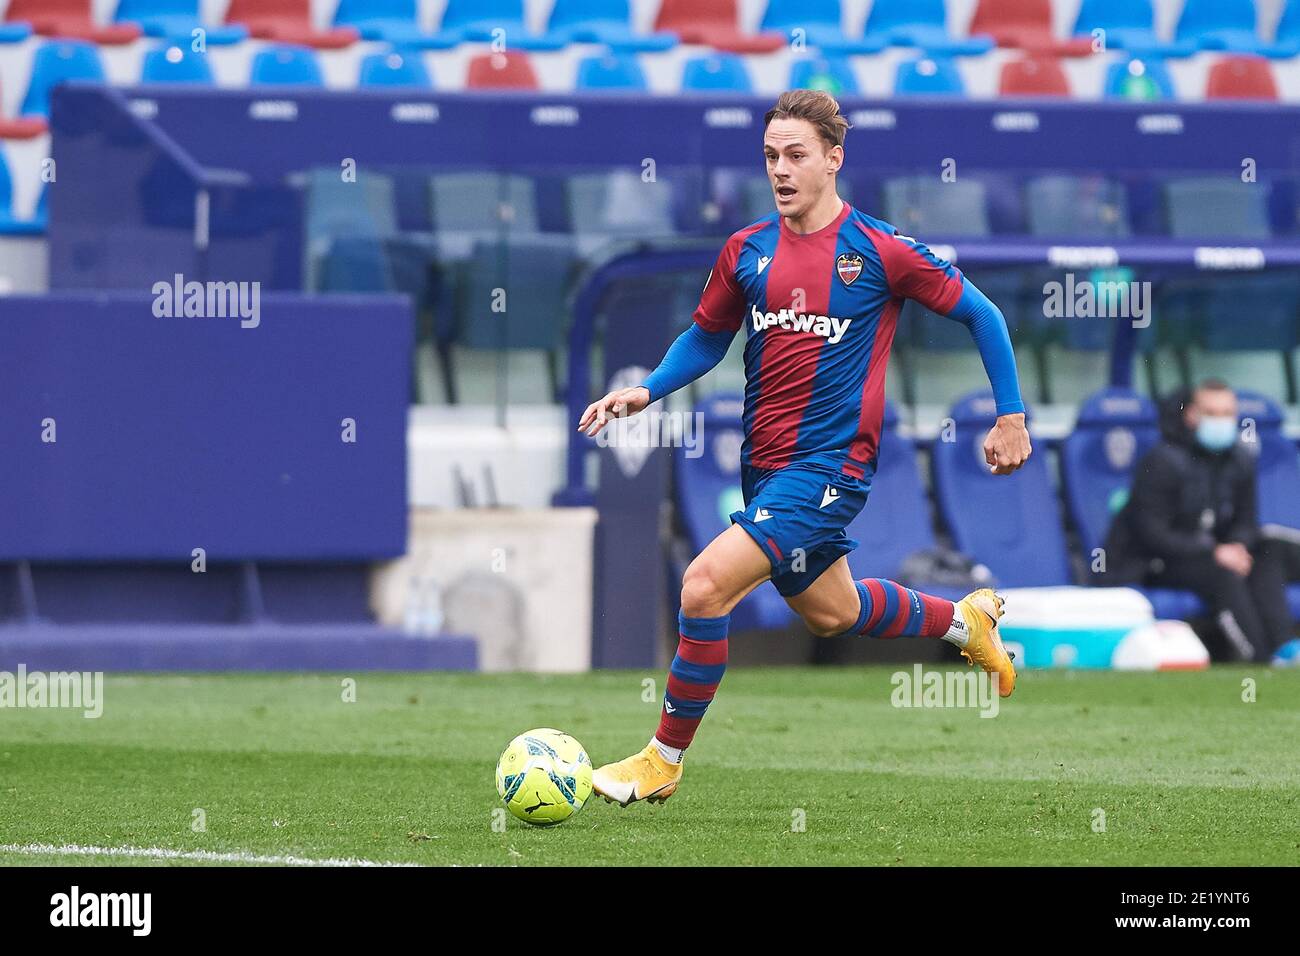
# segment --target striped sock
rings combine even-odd
[[[953,602],[912,590],[892,581],[883,579],[865,579],[856,583],[861,605],[859,616],[852,633],[880,638],[892,638],[900,636],[947,637],[953,622],[955,607]]]
[[[730,615],[714,618],[689,618],[679,613],[679,645],[669,673],[660,724],[654,739],[663,747],[681,750],[689,746],[725,672],[728,651],[727,632]]]

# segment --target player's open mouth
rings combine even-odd
[[[778,186],[776,189],[777,200],[788,201],[796,195],[797,191],[793,186]]]

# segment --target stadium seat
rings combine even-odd
[[[384,241],[398,233],[393,182],[386,176],[360,173],[354,182],[345,182],[336,169],[328,168],[310,171],[306,196],[305,228],[308,260],[308,289],[320,292],[371,292],[394,291],[394,284],[383,246]]]
[[[1109,98],[1143,101],[1174,99],[1175,95],[1172,79],[1164,62],[1153,58],[1135,57],[1129,60],[1112,63],[1107,69],[1105,84],[1105,95]]]
[[[1253,0],[1185,0],[1176,28],[1175,38],[1181,42],[1194,44],[1201,49],[1248,53],[1262,53],[1267,48],[1258,35],[1256,9]]]
[[[1160,439],[1157,411],[1151,400],[1126,388],[1108,387],[1089,396],[1080,407],[1073,431],[1062,441],[1060,465],[1065,501],[1070,519],[1078,534],[1086,564],[1091,565],[1092,552],[1103,545],[1113,517],[1125,503],[1137,463]]]
[[[530,59],[524,52],[508,51],[500,53],[486,53],[477,55],[470,60],[467,72],[466,89],[521,89],[534,90],[538,88],[538,80]]]
[[[206,54],[193,52],[178,45],[165,44],[147,53],[143,61],[141,83],[182,84],[214,84],[214,76]]]
[[[888,178],[882,186],[886,219],[905,234],[922,237],[982,237],[990,234],[985,184],[976,179],[964,178],[937,187],[932,175]]]
[[[363,59],[359,71],[359,87],[394,87],[428,89],[433,89],[432,79],[418,51],[410,49],[403,51],[395,49],[389,52],[370,54]]]
[[[1188,349],[1188,364],[1191,381],[1198,381],[1208,377],[1219,377],[1231,383],[1248,383],[1255,391],[1285,397],[1296,376],[1292,355],[1300,345],[1297,317],[1300,313],[1300,278],[1282,269],[1268,272],[1238,275],[1206,283],[1197,301],[1201,307],[1194,323],[1193,347]],[[1295,496],[1300,500],[1300,485]]]
[[[31,25],[25,22],[12,22],[0,23],[0,45],[20,43],[32,35],[33,31]]]
[[[954,38],[948,30],[944,0],[873,0],[865,27],[865,39],[876,39],[895,45],[917,47],[936,57],[945,56],[979,55],[991,50],[995,43],[987,37]]]
[[[580,255],[587,256],[607,248],[614,239],[645,239],[670,237],[675,233],[672,212],[673,197],[670,183],[662,177],[650,182],[643,181],[639,173],[626,170],[612,172],[580,174],[568,177],[565,182],[566,207],[571,231],[578,239],[577,247]]]
[[[531,34],[526,26],[523,0],[448,0],[441,24],[439,38],[462,38],[466,40],[484,42],[502,40],[507,50],[558,50],[566,44],[567,38],[563,36]]]
[[[848,563],[855,579],[870,577],[897,578],[904,561],[914,553],[935,548],[933,522],[920,469],[915,441],[899,433],[899,414],[893,402],[885,401],[876,471],[871,481],[871,501],[846,529],[848,536],[859,541],[859,548],[848,556]]]
[[[1206,92],[1206,99],[1237,99],[1275,101],[1280,98],[1271,65],[1267,60],[1253,56],[1233,56],[1225,58],[1211,67],[1208,73]]]
[[[1122,185],[1103,177],[1083,177],[1060,175],[1035,177],[1025,186],[1030,233],[1036,236],[1064,238],[1119,239],[1130,235],[1126,196]]]
[[[195,29],[203,29],[206,45],[225,45],[240,42],[248,37],[248,30],[242,26],[211,26],[202,20],[200,12],[200,0],[120,0],[114,16],[116,22],[137,24],[147,36],[167,38],[191,38]]]
[[[979,0],[968,30],[972,37],[987,36],[999,46],[1019,48],[1033,54],[1046,55],[1085,56],[1092,53],[1092,38],[1058,39],[1053,33],[1051,0]]]
[[[1160,40],[1155,30],[1154,10],[1150,0],[1082,0],[1074,28],[1075,38],[1092,40],[1093,31],[1104,31],[1104,49],[1128,51],[1136,56],[1189,56],[1197,50],[1194,42],[1171,43]]]
[[[855,96],[860,94],[858,83],[849,61],[844,57],[821,57],[797,60],[792,64],[789,84],[791,89],[814,89],[827,92],[834,96]]]
[[[710,46],[717,50],[732,53],[757,53],[772,52],[786,45],[788,39],[781,33],[746,34],[740,31],[736,0],[662,0],[655,23],[655,30],[675,33],[682,42]]]
[[[684,64],[681,88],[684,92],[702,92],[751,94],[753,89],[748,70],[743,59],[733,53],[720,53],[689,58]]]
[[[743,439],[742,417],[743,401],[740,395],[717,394],[702,402],[696,409],[702,417],[703,454],[692,458],[690,449],[679,447],[674,452],[676,505],[692,559],[730,525],[729,514],[744,507],[740,483],[740,458]],[[799,620],[774,587],[763,585],[751,592],[731,611],[731,631],[777,629],[792,626]]]
[[[26,22],[38,34],[68,40],[82,40],[104,45],[117,45],[129,43],[142,36],[140,28],[134,24],[123,23],[101,26],[95,22],[92,10],[92,0],[9,0],[4,19],[9,22]]]
[[[666,32],[646,34],[634,32],[631,25],[631,15],[628,0],[555,0],[548,24],[548,34],[561,38],[566,42],[603,43],[616,53],[649,52],[666,50],[678,44],[677,35]]]
[[[354,28],[364,40],[388,42],[397,46],[424,49],[445,49],[456,45],[461,37],[444,34],[430,34],[420,29],[417,0],[340,0],[334,16],[335,28]]]
[[[1257,462],[1259,519],[1262,524],[1275,524],[1300,530],[1300,455],[1294,442],[1286,437],[1282,429],[1284,417],[1281,407],[1266,395],[1240,388],[1237,392],[1239,417],[1244,429],[1248,420],[1254,421],[1255,442],[1247,442],[1247,447],[1258,454]]]
[[[316,55],[311,48],[292,46],[269,46],[256,53],[252,62],[249,81],[251,85],[280,85],[323,86],[323,79]]]
[[[1004,63],[1000,71],[999,94],[1008,97],[1070,97],[1070,87],[1064,71],[1057,59],[1046,57],[1026,57]]]
[[[1275,42],[1277,56],[1286,57],[1300,55],[1300,0],[1289,0],[1277,27]]]
[[[90,43],[77,40],[57,41],[44,43],[35,53],[28,89],[21,110],[23,115],[49,117],[50,92],[57,84],[70,80],[105,81],[105,73],[98,49]]]
[[[984,457],[982,444],[995,419],[995,405],[991,394],[986,391],[965,396],[948,413],[954,425],[955,441],[936,440],[932,449],[932,467],[939,510],[958,550],[988,567],[999,581],[1021,587],[1069,585],[1073,583],[1056,494],[1053,490],[1046,457],[1041,451],[1011,476],[992,476]]]
[[[13,213],[12,179],[8,163],[2,150],[0,150],[0,235],[12,236],[17,235],[33,235],[43,232],[46,224],[39,208],[34,220],[24,220],[16,218]]]
[[[965,85],[954,61],[946,57],[926,57],[900,62],[897,67],[895,83],[895,94],[899,96],[965,96]]]
[[[320,31],[312,25],[310,0],[231,0],[226,16],[227,23],[241,25],[247,28],[253,37],[288,45],[312,47],[318,49],[340,49],[351,45],[360,39],[359,31],[349,26]]]
[[[883,38],[850,37],[843,31],[841,0],[769,0],[760,26],[760,30],[780,32],[793,44],[799,43],[804,47],[817,47],[825,54],[841,56],[853,54],[868,54],[880,52],[887,44]]]
[[[1177,239],[1233,238],[1240,239],[1267,239],[1271,233],[1268,215],[1268,189],[1261,183],[1246,184],[1235,177],[1224,176],[1170,180],[1163,185],[1170,235]]]
[[[579,61],[575,88],[587,91],[643,91],[648,88],[643,71],[633,54],[624,52],[609,52],[603,55],[594,55]]]

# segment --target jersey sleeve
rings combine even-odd
[[[937,256],[925,244],[895,231],[889,232],[871,228],[868,233],[881,259],[890,289],[895,295],[913,300],[941,315],[947,315],[961,298],[963,287],[963,276],[957,268],[946,260]]]
[[[746,301],[745,296],[735,277],[735,269],[744,239],[739,235],[733,235],[724,245],[707,279],[698,304],[693,316],[695,323],[707,332],[737,332],[743,321]]]

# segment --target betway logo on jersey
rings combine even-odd
[[[827,339],[830,344],[837,344],[842,338],[853,320],[808,313],[797,313],[792,309],[784,308],[777,312],[761,312],[756,305],[751,305],[751,318],[753,330],[759,332],[774,326],[793,331],[809,332]]]

